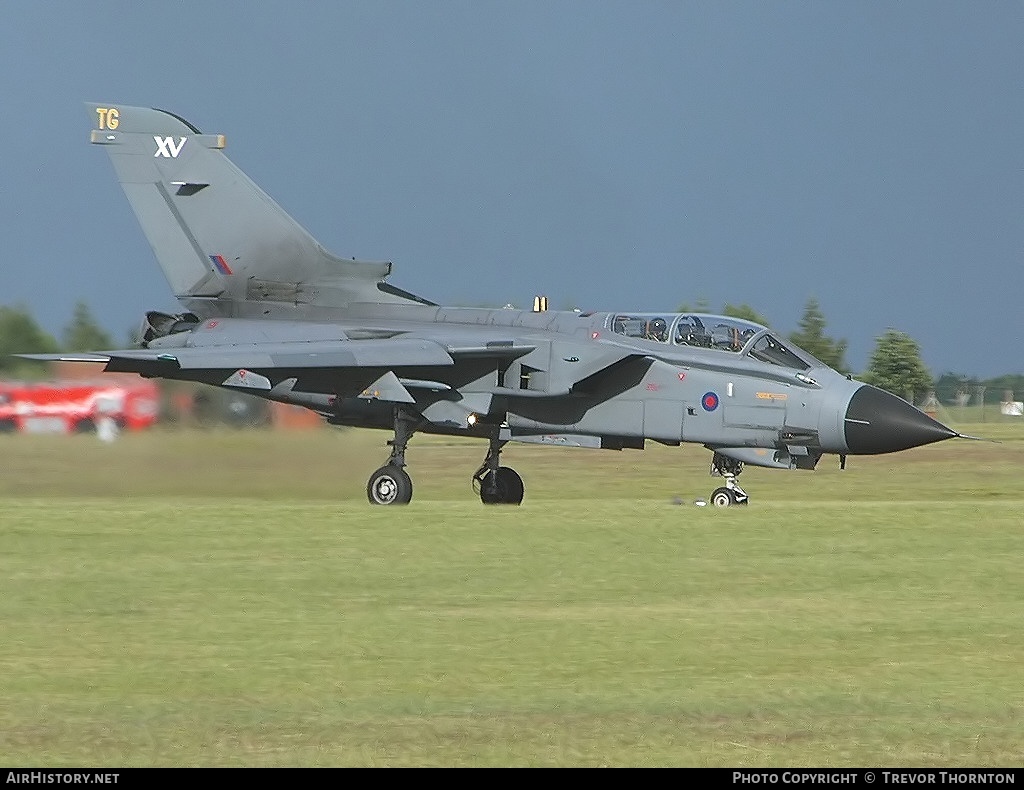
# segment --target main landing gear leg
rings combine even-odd
[[[405,452],[407,445],[419,423],[419,418],[403,407],[396,407],[394,414],[394,439],[387,443],[392,448],[388,463],[377,470],[370,476],[367,486],[367,495],[370,503],[380,505],[395,505],[408,504],[412,499],[413,485],[410,477],[405,470]]]
[[[474,486],[484,504],[521,504],[524,494],[524,485],[520,476],[510,467],[500,466],[500,451],[507,442],[493,437],[483,464],[473,477]]]
[[[716,489],[711,496],[711,503],[717,507],[725,507],[733,505],[747,505],[749,501],[748,494],[738,485],[737,478],[743,468],[743,463],[721,454],[714,452],[711,470],[712,475],[718,475],[724,477],[725,485]]]

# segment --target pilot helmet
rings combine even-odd
[[[649,322],[649,333],[657,337],[662,338],[664,337],[667,330],[667,324],[665,320],[661,318],[655,318]]]

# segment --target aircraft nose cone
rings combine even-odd
[[[855,391],[849,403],[845,418],[845,434],[847,446],[851,454],[879,454],[899,451],[955,437],[957,433],[922,412],[910,404],[890,393],[869,385],[864,385]]]

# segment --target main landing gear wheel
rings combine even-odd
[[[521,478],[515,470],[509,467],[501,466],[495,470],[485,469],[474,478],[480,483],[480,497],[483,504],[505,504],[520,505],[524,496],[524,484]]]
[[[402,467],[387,465],[375,471],[369,479],[367,486],[368,499],[371,504],[384,505],[394,505],[407,504],[411,501],[413,490],[413,485],[410,477]]]
[[[394,439],[388,442],[392,449],[387,463],[372,474],[367,484],[367,494],[369,503],[379,505],[403,505],[411,502],[413,485],[410,477],[405,470],[405,452],[408,442],[419,423],[418,415],[398,405],[394,411]]]
[[[524,495],[524,484],[522,478],[510,467],[500,466],[500,452],[507,441],[491,436],[488,451],[483,464],[473,477],[474,488],[478,491],[482,503],[486,505],[497,504],[521,505]]]

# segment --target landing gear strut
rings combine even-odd
[[[747,505],[749,501],[748,494],[738,485],[737,478],[743,468],[743,463],[715,451],[712,462],[711,474],[723,477],[725,481],[725,485],[714,490],[711,496],[711,504],[717,507],[725,507],[733,505]]]
[[[398,405],[394,410],[394,438],[388,442],[391,452],[387,463],[372,474],[367,482],[367,494],[369,502],[376,505],[404,505],[412,501],[413,483],[405,468],[405,451],[409,441],[421,423],[421,418],[415,411]],[[507,440],[500,440],[496,436],[491,438],[489,448],[483,464],[473,477],[474,486],[484,504],[521,504],[524,494],[524,485],[520,476],[512,468],[499,465],[500,453]]]
[[[407,504],[411,501],[413,490],[412,480],[405,470],[405,450],[409,441],[419,424],[419,418],[402,407],[396,407],[394,415],[394,439],[388,442],[392,449],[387,464],[377,470],[370,476],[367,486],[367,495],[370,503],[380,505],[400,505]]]
[[[510,467],[500,466],[500,450],[507,442],[493,437],[483,464],[473,477],[474,486],[484,504],[521,504],[524,494],[524,485],[520,476]]]

